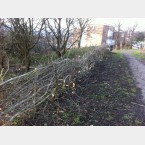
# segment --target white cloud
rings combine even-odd
[[[137,30],[144,31],[145,29],[145,18],[93,18],[92,23],[95,24],[105,24],[114,25],[118,23],[120,21],[122,23],[122,27],[123,29],[127,29],[128,26],[131,26],[137,23],[138,24],[137,29]]]

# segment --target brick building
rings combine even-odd
[[[85,47],[92,46],[96,46],[104,44],[106,44],[107,39],[110,38],[108,39],[113,39],[114,35],[113,37],[114,28],[113,26],[105,25],[89,25],[87,30],[84,36],[83,35],[82,44]]]

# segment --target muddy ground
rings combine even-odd
[[[52,101],[48,100],[36,108],[36,112],[27,116],[27,118],[20,119],[16,119],[13,124],[14,125],[32,126],[30,125],[39,126],[87,126],[91,125],[98,126],[144,126],[145,124],[144,104],[142,102],[142,98],[140,90],[136,86],[130,69],[128,63],[126,59],[122,54],[112,53],[101,62],[96,64],[94,68],[86,75],[77,79],[76,88],[71,87],[67,87],[62,90],[61,91],[56,99]]]

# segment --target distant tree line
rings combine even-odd
[[[115,24],[114,38],[116,42],[116,47],[115,45],[116,49],[117,49],[125,48],[132,49],[134,43],[143,42],[145,37],[145,32],[136,31],[138,24],[133,24],[135,25],[130,26],[125,30],[122,29],[122,25],[124,25],[120,22],[116,23],[118,24]]]

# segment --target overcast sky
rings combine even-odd
[[[122,24],[122,28],[124,29],[125,27],[125,29],[129,26],[131,26],[137,23],[138,24],[137,29],[137,30],[142,31],[144,31],[145,29],[145,18],[93,18],[92,23],[95,24],[107,24],[112,25],[116,24],[120,21]]]

